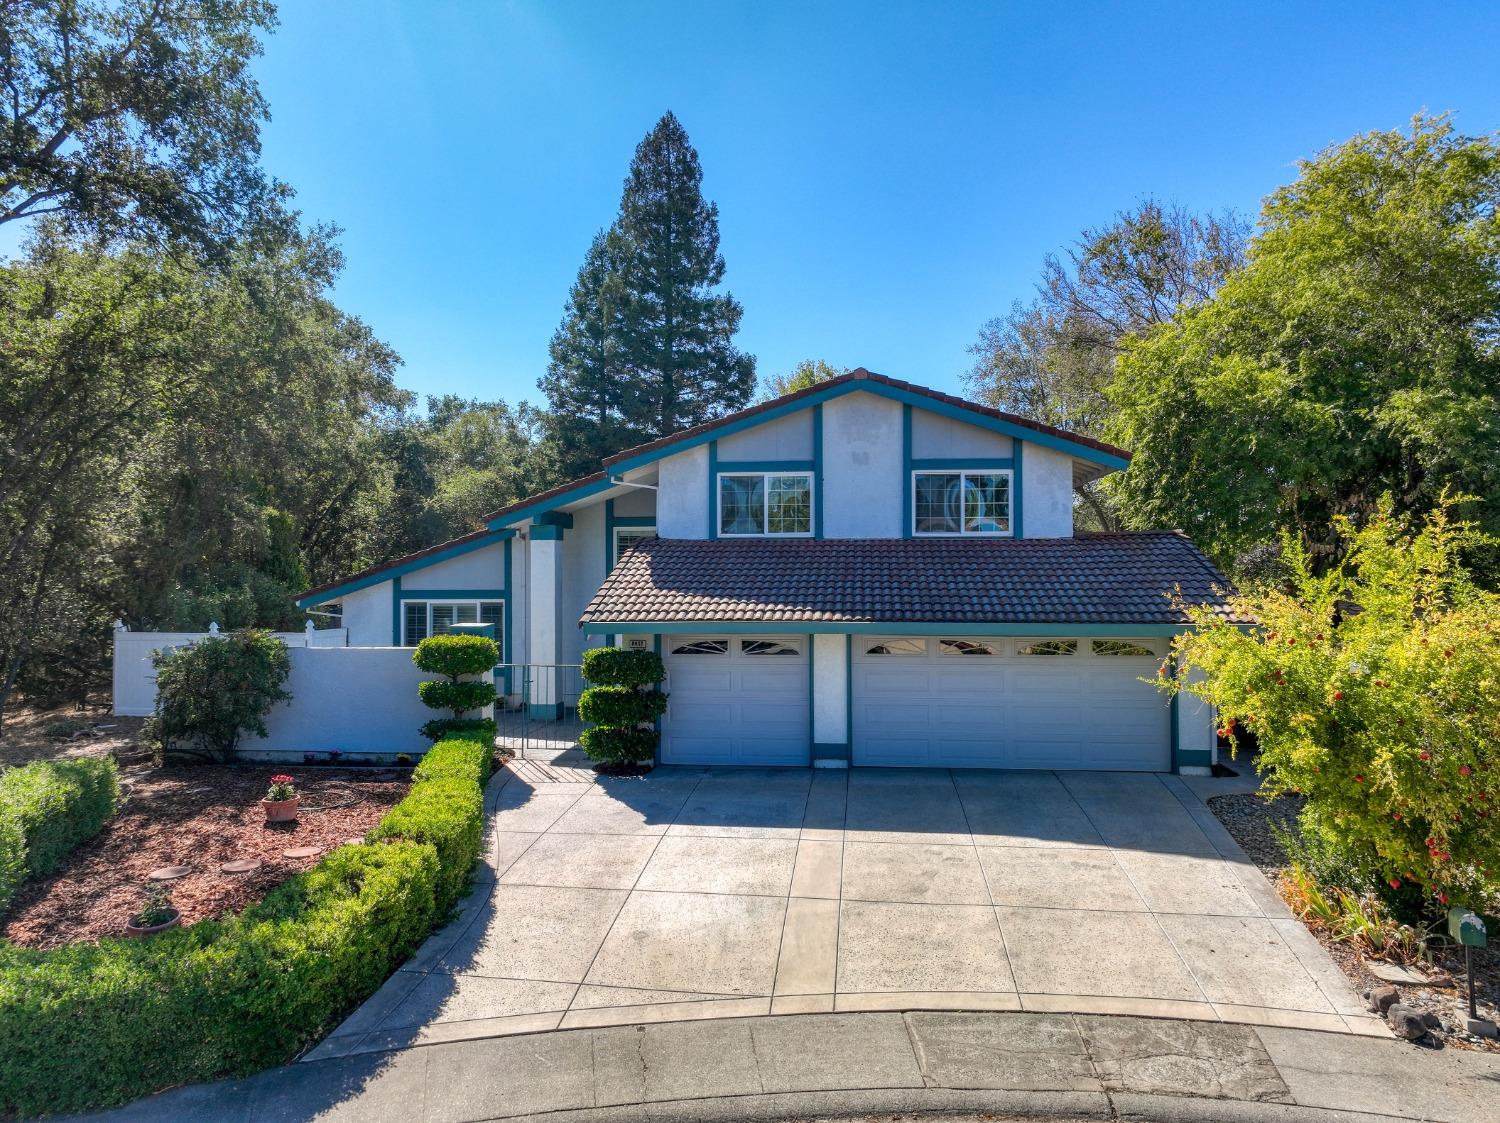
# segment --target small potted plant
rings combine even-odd
[[[154,883],[146,888],[141,910],[126,924],[126,937],[138,938],[147,937],[178,927],[181,922],[181,913],[170,904],[170,894],[165,885]]]
[[[296,821],[300,797],[294,786],[293,777],[287,774],[279,774],[271,777],[271,783],[266,795],[260,802],[265,812],[266,823]]]

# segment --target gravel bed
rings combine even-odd
[[[1273,826],[1295,832],[1298,818],[1305,801],[1301,796],[1285,795],[1271,800],[1253,793],[1212,796],[1207,801],[1210,809],[1245,851],[1260,870],[1274,881],[1275,874],[1288,865],[1288,858],[1273,830]]]

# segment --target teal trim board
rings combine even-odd
[[[1015,461],[1013,457],[999,458],[979,458],[920,458],[911,460],[911,470],[916,471],[970,471],[1010,469],[1014,467]]]
[[[615,519],[614,506],[615,502],[612,497],[605,504],[604,562],[604,572],[606,576],[611,572],[614,564],[614,539]]]
[[[603,479],[592,481],[546,499],[517,508],[489,521],[487,525],[492,528],[509,527],[566,505],[574,503],[609,490],[618,485],[606,475]]]
[[[560,541],[564,539],[566,527],[554,525],[540,525],[531,527],[530,538],[535,541]]]
[[[824,537],[823,526],[823,408],[821,404],[814,406],[813,419],[813,490],[814,537],[820,540]]]
[[[653,763],[660,764],[661,760],[661,741],[662,717],[658,716],[654,721],[654,727],[657,733],[656,745],[653,750]],[[658,658],[662,657],[663,637],[660,633],[653,636],[653,649]]]
[[[910,539],[914,535],[913,508],[913,434],[912,407],[908,404],[904,404],[902,416],[902,497],[903,507],[901,537]]]
[[[708,440],[708,538],[712,540],[717,539],[719,522],[718,511],[718,481],[717,440]]]
[[[1044,637],[1055,636],[1091,638],[1173,636],[1188,630],[1192,625],[1115,623],[960,623],[936,621],[896,622],[860,621],[831,621],[827,622],[800,622],[797,626],[811,634],[956,636],[1011,636]],[[788,623],[773,621],[614,621],[582,623],[583,633],[594,635],[659,632],[701,635],[783,635],[788,633]]]
[[[478,589],[449,589],[443,588],[421,589],[410,589],[402,588],[397,591],[396,596],[399,601],[416,600],[504,600],[505,590],[500,588]]]
[[[646,516],[616,516],[613,524],[617,527],[625,528],[636,527],[655,527],[657,518],[653,515]]]
[[[342,596],[389,581],[399,580],[401,576],[504,541],[514,536],[514,530],[498,530],[399,564],[386,567],[358,576],[322,592],[297,598],[294,603],[300,607],[337,600]]]
[[[852,657],[852,634],[846,636],[845,652],[846,676],[846,693],[845,698],[846,720],[846,744],[849,762],[853,764],[853,717],[854,709],[852,691],[853,676],[852,671],[853,662]]]
[[[849,393],[862,392],[876,395],[972,425],[1053,448],[1080,459],[1118,470],[1128,468],[1129,460],[1060,435],[1041,432],[1024,425],[987,415],[965,407],[879,382],[856,380],[823,388],[794,401],[714,426],[708,430],[626,459],[606,463],[610,475],[618,475],[686,450],[827,402]],[[562,502],[576,501],[577,496],[571,496]]]
[[[1179,702],[1178,695],[1173,693],[1169,703],[1170,745],[1171,767],[1173,772],[1178,771],[1181,765],[1181,754],[1179,742],[1180,735],[1178,722],[1179,714]]]
[[[507,538],[504,544],[503,563],[503,577],[504,591],[503,596],[501,658],[504,663],[512,663],[512,624],[513,608],[511,591],[513,584],[512,538]],[[504,690],[508,694],[513,690],[513,671],[508,668],[503,672]]]
[[[401,581],[398,575],[392,581],[392,647],[402,647]]]
[[[715,471],[717,475],[743,473],[751,474],[784,472],[788,473],[801,472],[810,472],[815,470],[815,460],[801,460],[790,459],[784,460],[732,461],[717,461]]]
[[[1016,438],[1013,443],[1014,449],[1011,484],[1012,488],[1012,503],[1013,513],[1011,535],[1015,538],[1024,538],[1023,505],[1022,501],[1024,442]]]

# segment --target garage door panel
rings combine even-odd
[[[746,654],[739,639],[721,639],[721,654],[673,654],[673,648],[696,642],[686,637],[669,637],[666,657],[669,703],[663,722],[662,760],[671,764],[807,765],[810,745],[809,671],[806,637],[793,637],[785,642],[799,651],[794,655]]]
[[[927,640],[925,656],[867,655],[877,641],[866,636],[856,640],[853,674],[854,763],[877,765],[1070,769],[1163,770],[1171,767],[1168,710],[1152,683],[1138,681],[1154,672],[1156,659],[1119,658],[1083,654],[1071,656],[958,656],[941,654],[938,642]]]

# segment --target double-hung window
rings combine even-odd
[[[1011,531],[1011,494],[1012,476],[1010,471],[955,471],[918,471],[913,473],[913,532],[918,535],[1009,535]]]
[[[617,527],[614,531],[614,549],[612,559],[612,565],[617,564],[626,551],[642,541],[656,537],[656,531],[654,527]]]
[[[718,476],[719,520],[718,532],[722,536],[803,536],[812,534],[812,497],[813,485],[811,473],[725,473]]]
[[[429,636],[447,633],[457,624],[477,623],[494,624],[497,643],[501,641],[502,601],[424,600],[408,600],[403,602],[403,646],[414,646]]]

